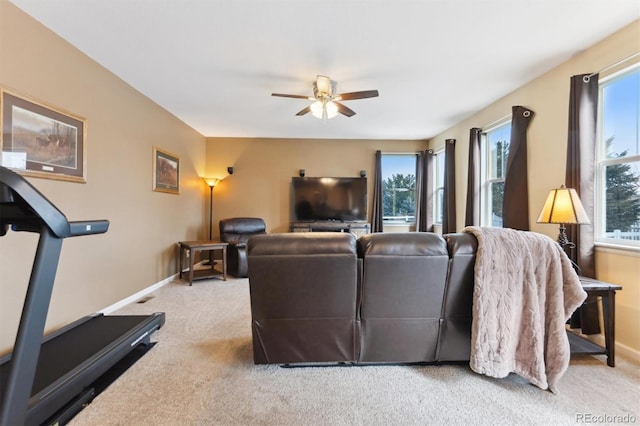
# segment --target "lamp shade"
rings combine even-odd
[[[207,185],[212,188],[215,187],[220,180],[221,179],[215,178],[203,178]]]
[[[560,188],[551,190],[548,196],[536,223],[569,224],[589,224],[590,221],[584,209],[577,193],[574,188],[566,188],[563,184]]]

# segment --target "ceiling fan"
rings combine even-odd
[[[272,93],[272,96],[311,100],[314,102],[297,113],[296,116],[301,116],[310,112],[316,117],[322,119],[333,118],[339,113],[351,118],[355,112],[339,102],[344,101],[376,97],[380,95],[377,90],[372,90],[353,92],[338,94],[336,92],[337,83],[326,76],[318,75],[316,80],[313,84],[313,88],[314,96],[294,95],[288,94]]]

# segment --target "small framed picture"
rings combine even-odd
[[[167,151],[154,147],[153,150],[153,191],[175,194],[179,194],[179,186],[180,170],[179,157]]]
[[[12,169],[21,174],[29,176],[86,183],[86,120],[35,100],[0,89],[0,120],[2,131],[0,141],[2,152],[0,165]]]

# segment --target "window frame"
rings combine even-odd
[[[415,226],[416,222],[415,212],[416,193],[417,182],[415,180],[417,177],[417,158],[418,152],[382,152],[382,162],[384,162],[384,157],[390,157],[394,156],[403,157],[410,157],[413,165],[414,186],[413,193],[414,212],[412,220],[393,220],[385,219],[384,212],[384,200],[385,196],[384,183],[387,180],[383,178],[383,195],[383,226]],[[382,165],[382,169],[384,172],[384,165]]]
[[[432,180],[433,184],[431,190],[433,195],[432,200],[433,204],[432,208],[433,214],[433,221],[434,225],[442,225],[444,216],[444,199],[445,177],[446,157],[445,150],[443,149],[433,153],[434,158],[432,172],[433,173]],[[442,178],[442,182],[440,182],[440,178]]]
[[[492,185],[496,183],[505,182],[506,172],[506,161],[505,164],[504,177],[500,178],[495,178],[491,176],[491,169],[489,161],[491,154],[491,148],[488,141],[488,135],[506,126],[512,127],[512,118],[510,114],[509,116],[482,129],[480,137],[480,159],[481,163],[480,172],[481,179],[480,192],[480,224],[484,227],[494,227],[492,220],[492,206],[491,189]],[[508,158],[508,150],[506,153]]]
[[[594,209],[594,241],[596,246],[608,247],[636,251],[640,251],[640,241],[618,239],[614,238],[610,238],[606,236],[606,167],[611,166],[636,162],[640,162],[640,153],[623,157],[607,158],[606,151],[604,129],[604,112],[603,97],[605,88],[619,80],[631,74],[636,72],[640,73],[640,62],[636,62],[599,79],[599,86],[596,144],[594,187],[594,198],[595,202]],[[640,125],[640,121],[636,125]]]

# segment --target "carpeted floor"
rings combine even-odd
[[[515,375],[502,379],[494,379],[476,374],[465,365],[333,367],[285,368],[277,366],[255,366],[252,361],[249,290],[247,279],[197,281],[190,288],[181,281],[170,283],[153,293],[153,298],[145,303],[126,306],[115,314],[144,314],[160,311],[166,313],[166,325],[152,336],[158,344],[73,419],[71,425],[340,425],[569,425],[595,423],[604,424],[640,422],[640,366],[617,356],[615,368],[607,367],[603,357],[582,357],[572,361],[559,386],[559,394],[543,391]]]

